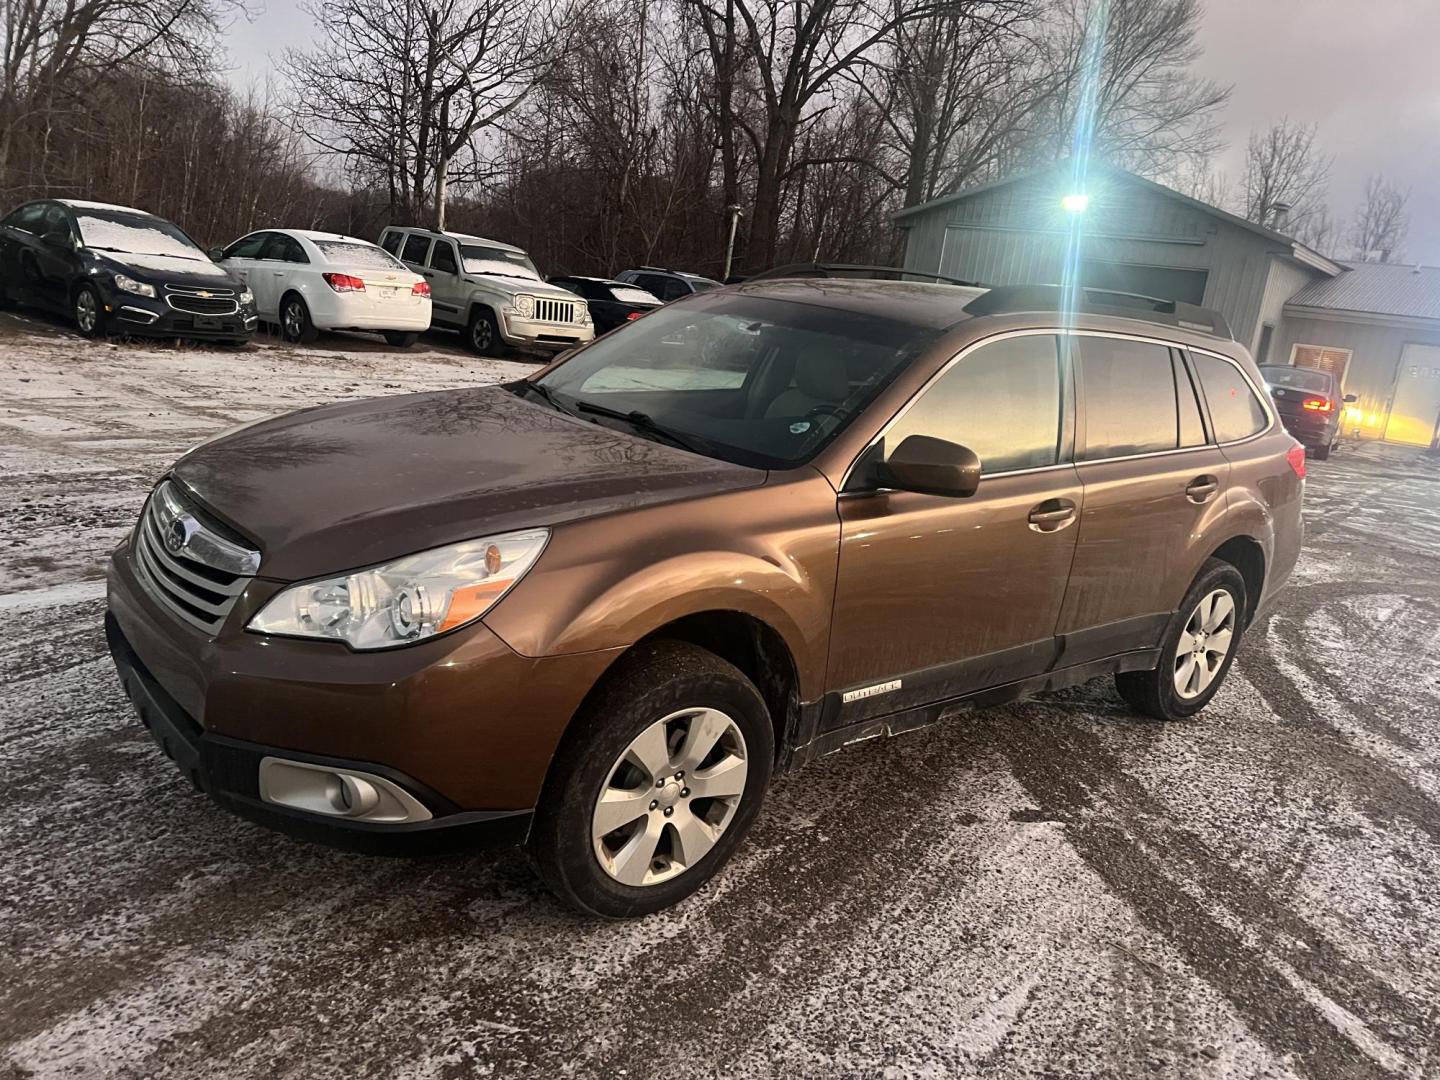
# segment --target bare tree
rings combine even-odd
[[[1363,200],[1351,221],[1348,238],[1357,259],[1367,262],[1389,263],[1403,259],[1403,246],[1409,230],[1408,190],[1403,191],[1386,180],[1383,174],[1377,173],[1367,179]]]
[[[1329,233],[1327,199],[1331,159],[1322,153],[1316,142],[1317,126],[1292,123],[1287,116],[1265,131],[1252,131],[1248,142],[1244,177],[1245,217],[1261,225],[1296,236],[1309,230],[1312,239],[1323,240],[1313,232],[1321,225]]]
[[[1230,88],[1196,76],[1191,69],[1201,52],[1198,35],[1203,14],[1202,0],[1055,0],[1041,63],[1053,80],[1048,136],[1035,155],[1049,161],[1071,152],[1074,135],[1084,118],[1092,156],[1153,177],[1169,176],[1210,159],[1220,147],[1220,110],[1229,98]],[[1086,48],[1087,35],[1103,30],[1099,63],[1093,63]]]
[[[471,184],[489,175],[479,152],[479,139],[513,111],[563,52],[565,27],[560,0],[543,0],[518,6],[502,0],[325,0],[310,11],[328,35],[314,50],[287,53],[284,67],[290,82],[293,124],[325,152],[339,156],[358,179],[385,186],[393,212],[444,226],[448,191],[452,184]]]

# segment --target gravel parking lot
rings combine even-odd
[[[1251,630],[1229,683],[1197,721],[1161,726],[1132,715],[1105,682],[845,751],[780,780],[732,867],[692,902],[635,923],[584,922],[557,905],[515,854],[388,862],[304,845],[227,816],[193,793],[132,718],[102,644],[102,558],[130,527],[153,477],[183,449],[229,424],[316,402],[494,381],[532,368],[529,363],[478,360],[438,339],[398,355],[351,337],[300,350],[275,345],[238,351],[87,344],[43,324],[0,317],[0,944],[0,1077],[882,1077],[1019,1076],[1440,1077],[1440,496],[1440,463],[1389,447],[1348,448],[1310,470],[1307,552],[1275,615]]]

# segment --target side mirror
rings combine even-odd
[[[213,262],[221,262],[225,257],[224,249],[213,248],[207,251],[207,257]]]
[[[1353,394],[1347,394],[1343,396],[1343,401],[1346,403],[1355,403],[1358,399],[1357,395]]]
[[[964,446],[931,436],[910,435],[876,468],[880,485],[908,491],[957,498],[969,497],[977,491],[981,476],[981,461],[973,451]]]

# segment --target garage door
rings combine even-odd
[[[1430,447],[1435,441],[1440,423],[1440,347],[1407,344],[1402,352],[1399,374],[1385,434],[1385,440]]]
[[[1083,283],[1088,287],[1132,293],[1201,305],[1203,301],[1208,276],[1206,271],[1089,260],[1084,260],[1082,266]]]

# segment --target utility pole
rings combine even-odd
[[[740,205],[733,204],[726,206],[726,211],[730,216],[730,223],[722,282],[728,281],[731,275],[733,252],[737,230],[738,222],[742,212]]]

